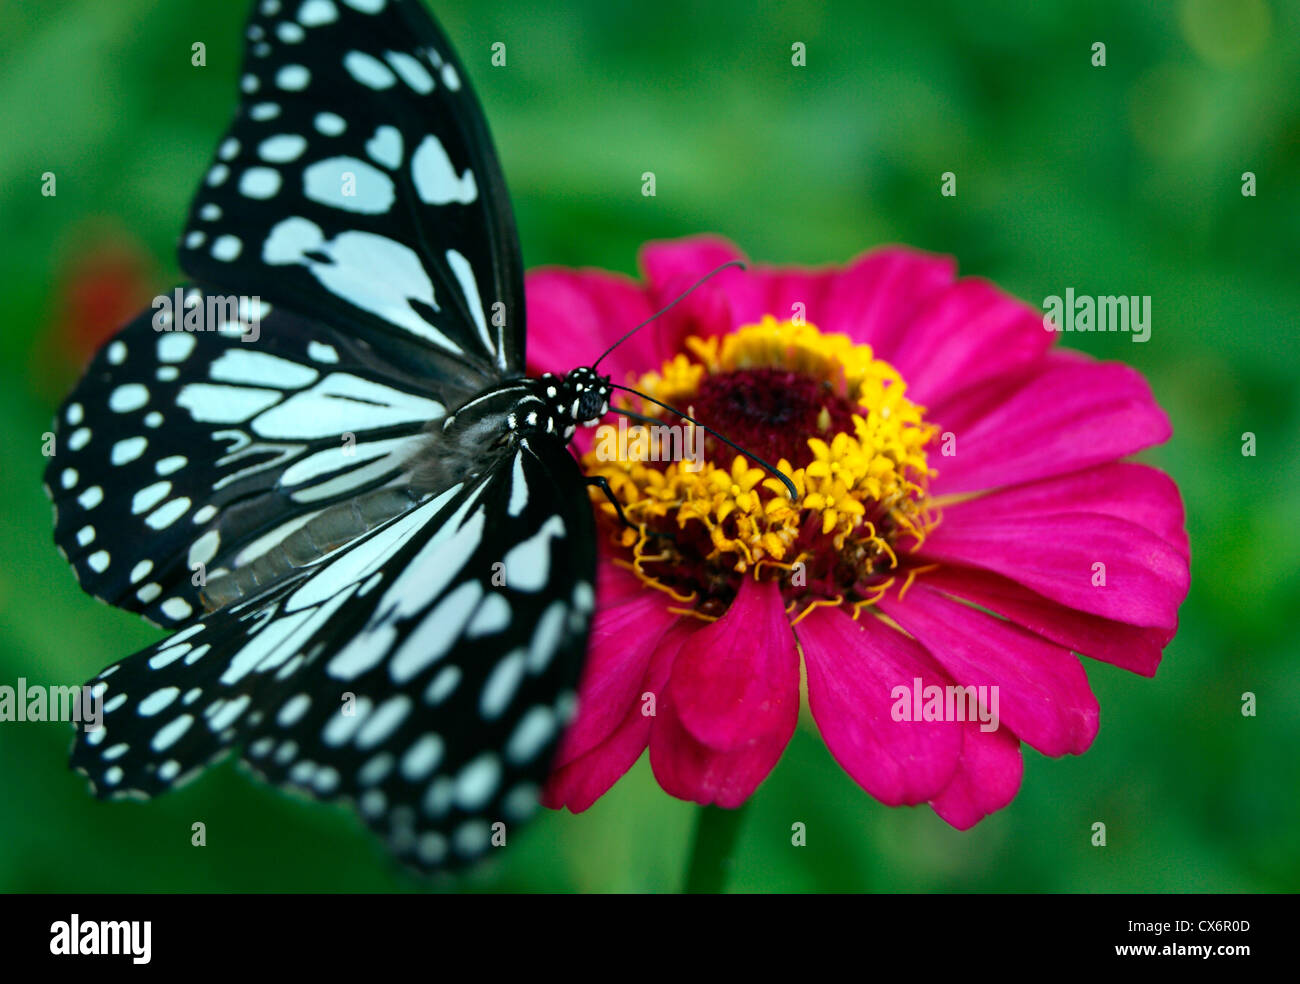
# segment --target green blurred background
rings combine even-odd
[[[1066,343],[1140,368],[1174,421],[1175,439],[1143,457],[1174,474],[1186,499],[1195,575],[1179,633],[1154,681],[1087,662],[1102,709],[1102,731],[1086,756],[1051,761],[1026,748],[1023,790],[1011,806],[961,834],[924,809],[888,809],[869,798],[836,766],[809,723],[749,806],[727,884],[734,890],[1037,891],[1271,891],[1300,889],[1300,663],[1297,659],[1300,306],[1300,7],[1284,0],[1061,0],[1051,3],[670,1],[612,6],[603,0],[445,0],[436,10],[485,104],[514,199],[527,264],[597,265],[632,273],[641,242],[709,230],[731,236],[759,261],[832,263],[880,243],[899,242],[956,255],[964,273],[987,276],[1033,303],[1064,291],[1153,295],[1153,338],[1142,346],[1123,336],[1065,336]],[[166,0],[3,0],[0,4],[0,259],[3,538],[0,542],[0,682],[78,683],[158,633],[82,595],[52,547],[39,440],[106,312],[141,301],[178,280],[174,246],[190,198],[234,106],[244,4]],[[0,889],[12,891],[419,890],[428,886],[396,868],[347,810],[300,802],[251,781],[229,763],[156,803],[99,804],[66,766],[66,725],[0,723]],[[518,834],[495,864],[443,889],[670,891],[680,887],[696,810],[659,791],[644,760],[586,815],[546,814]],[[791,822],[808,824],[808,847],[790,847]],[[941,172],[957,173],[957,198],[939,196]],[[492,42],[507,42],[507,68],[489,66]],[[191,42],[207,43],[207,68],[190,67]],[[208,847],[190,847],[192,822],[207,823]],[[1108,847],[1090,846],[1091,823],[1107,823]],[[640,174],[657,173],[658,197],[642,198]],[[57,174],[57,198],[40,196],[42,172]],[[1240,714],[1244,691],[1258,694],[1258,717]],[[1242,197],[1242,172],[1257,175],[1258,197]],[[794,41],[807,44],[807,67],[790,65]],[[1257,434],[1258,456],[1242,457],[1244,431]],[[1106,43],[1106,67],[1091,66],[1093,42]]]

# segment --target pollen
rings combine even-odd
[[[924,409],[907,399],[905,382],[896,369],[847,337],[770,316],[722,337],[686,339],[684,349],[634,385],[653,398],[688,411],[752,453],[764,457],[794,483],[795,499],[774,475],[715,439],[679,442],[673,447],[705,447],[704,460],[652,461],[641,454],[584,456],[586,473],[606,477],[635,529],[620,526],[611,503],[597,497],[616,549],[643,581],[695,606],[701,614],[724,610],[746,575],[776,579],[791,606],[833,600],[852,605],[871,604],[899,568],[899,551],[915,551],[937,519],[928,502],[927,448],[936,430],[924,420]],[[635,410],[658,420],[653,404]],[[644,439],[628,445],[655,445]]]

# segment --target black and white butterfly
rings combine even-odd
[[[571,718],[593,602],[595,533],[585,480],[566,445],[578,426],[593,424],[609,409],[609,380],[586,367],[560,377],[525,378],[522,266],[509,201],[483,116],[455,54],[418,0],[260,0],[249,18],[240,107],[193,202],[179,257],[189,277],[180,311],[148,310],[106,345],[58,414],[56,452],[45,478],[56,512],[56,540],[87,592],[175,631],[169,638],[106,669],[90,683],[104,701],[104,727],[78,735],[71,760],[101,798],[162,793],[234,748],[264,778],[328,800],[349,800],[401,858],[428,870],[468,862],[488,850],[493,823],[521,821],[533,810],[562,727]],[[236,294],[240,306],[217,316],[220,330],[184,331],[181,322]]]

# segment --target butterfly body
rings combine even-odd
[[[591,369],[527,378],[522,268],[509,200],[481,111],[451,46],[416,0],[259,0],[248,22],[239,108],[195,197],[180,248],[181,266],[195,279],[182,293],[182,307],[219,313],[198,331],[142,314],[104,347],[57,414],[57,451],[46,472],[58,544],[86,591],[173,631],[169,637],[103,670],[88,684],[103,703],[103,728],[77,735],[71,760],[101,798],[148,797],[168,790],[234,749],[264,779],[326,800],[350,802],[398,857],[427,871],[468,863],[491,849],[497,824],[521,822],[531,811],[574,703],[594,601],[595,530],[584,478],[567,446],[579,426],[595,423],[609,407],[609,381]]]

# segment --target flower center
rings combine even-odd
[[[928,467],[924,450],[935,431],[905,394],[905,384],[897,370],[848,337],[769,317],[722,337],[686,339],[685,351],[637,381],[635,386],[656,399],[692,413],[753,454],[774,463],[794,483],[799,495],[793,502],[783,484],[723,443],[689,427],[678,440],[656,439],[653,430],[677,424],[650,404],[628,407],[664,423],[629,426],[627,443],[611,453],[607,444],[583,457],[587,473],[606,477],[637,530],[620,527],[612,506],[597,496],[620,562],[652,587],[668,592],[690,613],[711,619],[725,611],[746,575],[778,581],[791,612],[833,602],[859,608],[874,603],[904,570],[899,552],[915,550],[935,521],[927,506]],[[654,450],[668,449],[677,460],[656,462]],[[700,460],[690,453],[702,445]]]
[[[855,407],[848,399],[833,390],[831,384],[796,371],[771,368],[751,368],[704,376],[692,401],[692,416],[703,421],[719,421],[729,439],[770,463],[785,458],[797,466],[806,466],[814,458],[807,440],[811,436],[825,438],[851,430]],[[710,440],[705,443],[713,463],[725,468],[730,466],[735,451],[721,442]]]

